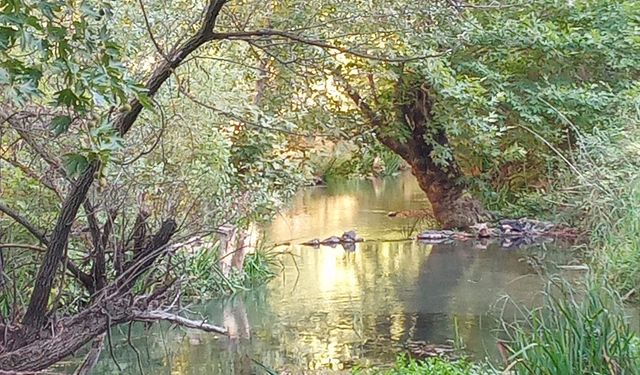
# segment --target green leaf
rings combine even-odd
[[[144,93],[140,93],[137,98],[141,105],[146,109],[150,111],[155,112],[155,108],[149,96]]]
[[[58,136],[63,133],[67,131],[72,121],[71,117],[64,115],[60,115],[62,116],[56,116],[51,122],[50,127],[52,131],[53,131],[55,136]]]
[[[69,107],[74,107],[78,104],[79,100],[78,98],[72,90],[68,89],[63,89],[56,94],[56,101],[58,105],[63,105]]]
[[[6,27],[0,27],[0,49],[4,50],[7,49],[14,43],[15,39],[15,35],[16,31],[14,29]]]
[[[88,167],[89,163],[88,159],[84,156],[79,154],[67,154],[63,156],[63,162],[65,169],[70,176],[77,176],[82,172]]]

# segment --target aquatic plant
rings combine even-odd
[[[393,368],[389,369],[377,369],[363,370],[357,369],[351,372],[355,375],[365,374],[400,375],[421,375],[425,374],[436,375],[480,375],[499,374],[496,370],[491,369],[487,364],[475,364],[466,360],[458,360],[452,361],[437,357],[427,359],[422,361],[409,358],[404,356],[399,356]]]

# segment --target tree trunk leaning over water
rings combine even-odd
[[[444,229],[465,228],[480,222],[486,221],[491,217],[480,202],[469,195],[462,179],[463,175],[455,159],[451,158],[446,167],[439,166],[434,160],[432,155],[435,145],[448,149],[449,144],[445,130],[432,123],[433,101],[426,86],[411,87],[402,97],[395,105],[400,123],[409,134],[405,139],[401,140],[397,137],[387,134],[389,125],[382,122],[381,118],[345,79],[338,77],[343,88],[375,130],[378,140],[405,160],[409,165],[421,188],[426,194],[431,204],[434,216]]]

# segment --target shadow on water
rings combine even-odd
[[[294,244],[288,248],[294,257],[284,257],[284,271],[269,284],[256,290],[206,304],[197,308],[197,313],[227,327],[232,334],[228,339],[199,332],[170,329],[164,324],[147,330],[141,325],[134,325],[133,342],[141,353],[142,369],[148,374],[242,374],[267,373],[266,367],[282,373],[320,373],[345,370],[355,365],[366,366],[392,363],[410,340],[443,343],[456,338],[463,341],[470,353],[478,357],[495,356],[495,315],[490,314],[497,300],[504,294],[526,304],[534,304],[543,284],[532,266],[541,258],[562,260],[567,254],[550,245],[505,251],[496,244],[481,246],[472,242],[434,245],[405,240],[407,228],[416,223],[414,219],[388,218],[386,212],[422,208],[429,204],[411,176],[402,176],[393,180],[339,183],[325,188],[306,188],[295,197],[290,209],[278,215],[267,232],[271,241],[299,243],[310,239],[339,235],[345,230],[354,229],[368,241],[357,245],[355,251],[326,247],[315,249]],[[119,340],[114,352],[126,373],[139,373],[135,351],[128,347],[126,340]],[[110,373],[116,368],[106,350],[95,373]],[[115,335],[126,338],[126,331]]]

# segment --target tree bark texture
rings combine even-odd
[[[465,185],[462,180],[463,175],[455,159],[449,160],[447,167],[441,167],[434,160],[432,154],[436,145],[449,149],[448,139],[445,130],[433,123],[433,100],[427,87],[423,85],[410,87],[407,92],[399,96],[396,106],[399,121],[408,133],[408,137],[402,140],[397,136],[387,134],[390,126],[382,122],[381,117],[373,109],[345,79],[339,78],[344,89],[376,131],[377,138],[386,146],[404,159],[409,165],[421,188],[426,194],[431,204],[434,216],[443,228],[465,228],[479,222],[487,220],[487,213],[480,202],[474,199],[467,194]]]

